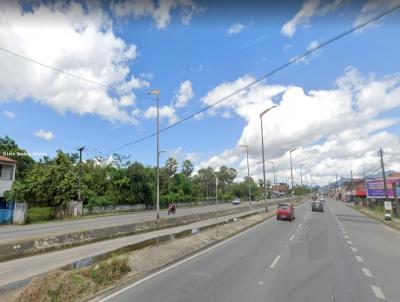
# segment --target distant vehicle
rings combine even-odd
[[[319,202],[324,203],[325,202],[325,198],[321,197],[320,199],[319,197]]]
[[[324,208],[323,203],[319,201],[315,201],[314,203],[313,201],[311,208],[312,208],[312,212],[324,212]]]
[[[239,198],[237,198],[233,200],[232,203],[234,205],[240,205],[240,203],[241,203]]]
[[[291,220],[291,221],[295,219],[295,210],[292,204],[279,204],[277,209],[276,212],[277,217],[276,215],[277,220],[285,219],[287,220]]]
[[[318,198],[316,195],[312,195],[311,198],[314,202],[315,201],[319,199]]]

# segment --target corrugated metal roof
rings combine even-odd
[[[3,162],[16,163],[18,162],[14,160],[5,156],[0,155],[0,161]]]

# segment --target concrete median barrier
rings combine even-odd
[[[238,206],[233,208],[183,216],[178,216],[146,221],[128,224],[113,226],[70,233],[48,236],[44,236],[41,238],[35,238],[0,244],[0,262],[32,255],[69,247],[86,244],[98,241],[137,234],[156,230],[166,228],[189,224],[194,222],[213,218],[217,215],[219,217],[252,210],[255,210],[264,208],[264,203],[257,203],[250,208],[249,206]],[[279,200],[271,200],[271,204],[286,201],[283,199]]]

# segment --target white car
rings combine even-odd
[[[237,198],[233,200],[232,203],[234,205],[240,205],[240,200],[241,199]]]

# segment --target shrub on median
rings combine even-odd
[[[77,270],[65,271],[58,269],[51,271],[44,276],[33,279],[31,282],[17,298],[15,302],[39,302],[62,301],[70,302],[84,300],[83,298],[89,296],[97,291],[118,281],[123,277],[130,272],[130,268],[128,264],[128,257],[113,257],[112,259],[103,261],[93,266]]]

